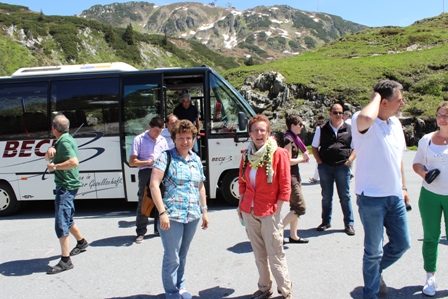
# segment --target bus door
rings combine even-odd
[[[138,191],[138,168],[129,166],[129,159],[133,141],[136,136],[145,132],[148,128],[149,123],[152,118],[158,115],[163,117],[163,87],[162,83],[163,77],[161,72],[152,71],[150,72],[139,72],[138,74],[126,75],[122,75],[122,104],[121,141],[121,152],[127,201],[138,201],[137,193]]]
[[[209,154],[208,160],[210,192],[210,198],[216,198],[216,187],[219,186],[225,200],[232,205],[238,204],[239,200],[238,181],[239,167],[243,151],[247,148],[249,140],[246,121],[254,115],[253,111],[247,103],[237,91],[226,81],[220,76],[212,72],[209,75],[210,88],[209,115],[210,119],[208,129],[208,135],[207,146]]]

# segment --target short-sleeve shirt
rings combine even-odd
[[[199,118],[198,108],[190,103],[189,107],[186,109],[184,108],[182,104],[180,104],[174,109],[173,114],[177,116],[179,120],[187,119],[188,120],[195,124],[197,118]]]
[[[171,137],[171,135],[169,131],[168,132],[168,128],[164,128],[161,133],[161,137],[162,135],[166,140],[168,145],[168,149],[169,147],[170,149],[174,147],[175,145]]]
[[[162,199],[167,213],[170,220],[182,223],[189,223],[201,217],[200,202],[200,196],[199,189],[200,183],[205,181],[202,164],[200,158],[193,152],[189,150],[189,159],[187,160],[178,154],[176,147],[169,150],[171,157],[170,165],[164,181],[165,189]],[[167,154],[165,153],[158,157],[154,164],[155,168],[165,171],[167,164]]]
[[[402,126],[398,118],[394,116],[389,118],[388,121],[377,118],[369,129],[362,135],[357,128],[357,118],[360,112],[356,112],[352,119],[352,135],[354,148],[356,152],[355,177],[355,193],[361,195],[373,197],[379,197],[396,196],[403,199],[402,188],[402,181],[401,166],[403,153],[406,148],[406,144]]]
[[[58,139],[54,145],[56,152],[55,156],[53,158],[53,163],[56,164],[62,163],[74,157],[78,157],[78,150],[77,145],[73,137],[68,133],[63,133]],[[63,188],[67,190],[75,190],[79,189],[83,185],[79,179],[79,167],[77,166],[73,168],[68,170],[55,170],[55,182],[56,186]]]
[[[155,141],[148,135],[148,131],[147,131],[135,137],[133,143],[130,155],[137,156],[137,159],[143,161],[155,159],[164,151],[168,149],[168,145],[164,137],[159,135]],[[151,165],[144,165],[146,166],[138,167],[140,170],[154,167]]]

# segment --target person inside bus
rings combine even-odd
[[[52,123],[51,128],[52,132],[56,139],[54,146],[48,149],[45,156],[45,160],[50,161],[47,166],[48,170],[54,173],[54,180],[56,185],[55,206],[55,230],[61,246],[61,259],[59,263],[49,269],[46,274],[56,274],[73,268],[74,266],[70,257],[85,251],[89,244],[84,238],[73,219],[75,211],[74,199],[78,191],[82,184],[79,178],[79,173],[78,148],[76,142],[69,133],[69,128],[70,122],[64,115],[60,114],[55,117]],[[77,244],[70,253],[69,251],[70,243],[69,235],[70,233],[76,238]]]
[[[129,161],[130,166],[139,168],[138,176],[139,180],[138,185],[138,202],[136,214],[136,231],[137,237],[135,241],[137,244],[141,244],[147,231],[148,217],[141,212],[144,191],[144,187],[149,185],[151,174],[155,160],[161,153],[169,148],[166,139],[160,135],[161,132],[164,126],[163,119],[159,116],[155,116],[149,123],[148,130],[135,137],[133,143]],[[154,234],[159,235],[157,227],[157,216],[154,220]]]
[[[271,272],[276,281],[278,292],[282,294],[283,298],[289,299],[293,298],[291,291],[292,285],[283,247],[283,227],[281,213],[283,203],[290,201],[291,187],[290,158],[287,150],[279,147],[274,139],[270,137],[271,131],[269,120],[265,115],[256,115],[249,120],[249,135],[251,140],[247,150],[243,155],[240,165],[239,180],[239,191],[241,199],[239,205],[239,218],[244,221],[247,235],[251,244],[259,273],[258,290],[249,298],[269,298],[273,293],[272,289]]]
[[[174,108],[173,114],[177,116],[179,120],[186,119],[195,124],[198,132],[196,139],[194,143],[193,150],[195,153],[199,153],[198,143],[198,139],[200,139],[200,124],[198,108],[191,104],[191,97],[189,93],[185,92],[182,96],[182,101],[179,105]]]
[[[172,114],[169,114],[166,118],[165,124],[165,128],[162,130],[161,134],[166,140],[170,149],[174,147],[175,145],[171,137],[171,130],[174,124],[178,119],[176,115]]]
[[[204,183],[205,177],[201,160],[195,153],[191,151],[197,130],[195,126],[189,120],[178,120],[170,131],[176,147],[160,155],[155,161],[150,184],[150,188],[153,200],[159,212],[160,221],[159,225],[161,238],[164,250],[162,269],[162,278],[166,299],[192,298],[191,294],[185,290],[185,273],[186,256],[200,220],[202,217],[202,229],[207,229],[209,224],[206,201],[206,193]],[[162,195],[159,187],[166,171],[166,177],[164,181],[165,191]],[[171,161],[167,170],[167,157],[170,153]]]

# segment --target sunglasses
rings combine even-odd
[[[335,115],[343,115],[343,112],[337,111],[333,111],[332,114]]]

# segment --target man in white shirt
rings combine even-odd
[[[162,136],[165,138],[168,144],[168,148],[170,149],[174,147],[175,145],[171,137],[171,132],[170,134],[173,124],[178,120],[177,116],[173,114],[169,114],[166,118],[165,124],[165,128],[162,130],[161,135]]]
[[[355,189],[360,216],[365,231],[364,244],[363,271],[364,282],[363,295],[366,299],[377,298],[376,293],[387,294],[388,290],[382,278],[382,271],[398,260],[410,246],[410,239],[405,204],[409,201],[404,177],[402,161],[403,151],[407,148],[401,123],[396,116],[404,104],[401,92],[403,88],[400,83],[389,80],[381,81],[375,86],[368,105],[359,112],[355,113],[352,120],[352,137],[354,148],[357,154]],[[390,241],[383,246],[384,226]]]

